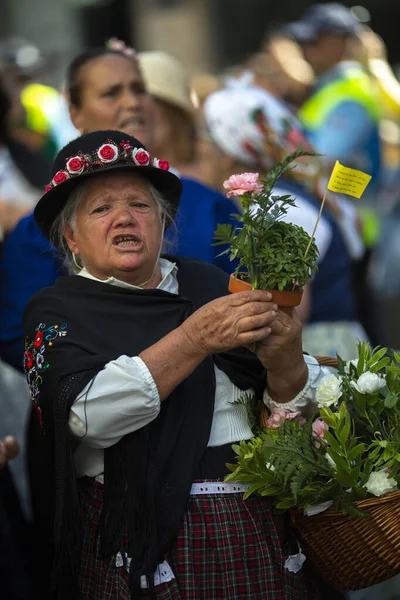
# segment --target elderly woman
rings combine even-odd
[[[26,337],[25,368],[37,417],[29,448],[33,477],[33,502],[41,533],[41,563],[44,568],[54,555],[53,583],[56,598],[127,599],[150,595],[162,599],[260,598],[274,600],[297,600],[314,597],[303,573],[293,574],[284,568],[286,556],[297,552],[284,517],[273,514],[269,499],[256,497],[243,501],[245,486],[223,483],[227,462],[233,462],[232,443],[252,437],[244,405],[236,402],[245,389],[258,400],[291,410],[308,405],[322,372],[314,359],[303,357],[300,319],[280,313],[265,290],[227,296],[227,275],[215,267],[195,260],[161,255],[164,231],[172,222],[179,205],[181,183],[134,138],[116,131],[97,131],[71,142],[56,158],[53,178],[35,211],[35,219],[47,238],[74,260],[78,275],[64,277],[32,298],[23,317]],[[259,341],[257,355],[246,349]]]
[[[71,116],[74,125],[84,134],[103,129],[120,130],[139,139],[150,149],[156,134],[152,100],[146,89],[137,58],[133,52],[122,47],[121,51],[103,48],[91,49],[77,56],[68,67],[66,85]],[[0,264],[0,275],[2,290],[0,297],[0,352],[3,359],[17,369],[21,367],[20,355],[23,347],[22,324],[22,314],[28,301],[36,291],[53,283],[62,270],[57,254],[37,227],[32,213],[18,224],[5,246],[3,259]],[[212,245],[214,232],[219,222],[228,222],[231,214],[237,211],[232,200],[195,180],[182,177],[182,194],[177,220],[177,228],[172,228],[166,233],[176,253],[206,261],[230,272],[232,265],[226,256],[221,256],[220,250]]]

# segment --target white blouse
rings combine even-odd
[[[81,441],[75,453],[76,468],[78,477],[86,475],[92,477],[102,474],[104,469],[104,449],[115,444],[125,435],[143,427],[156,418],[160,411],[161,403],[157,387],[147,366],[138,356],[132,357],[122,355],[117,359],[108,363],[85,388],[78,396],[70,411],[69,425],[72,432]],[[216,382],[214,416],[208,446],[218,446],[252,438],[252,432],[249,425],[245,406],[235,403],[244,392],[231,382],[225,373],[215,367]],[[326,373],[313,357],[305,356],[309,371],[309,379],[307,385],[294,401],[297,406],[303,406],[313,400],[315,391],[321,379]],[[165,259],[160,259],[162,278],[159,289],[178,295],[177,265]],[[123,287],[136,287],[110,277],[103,283]],[[78,275],[99,281],[84,269]]]

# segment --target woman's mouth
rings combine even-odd
[[[138,129],[143,129],[146,125],[146,124],[145,120],[141,117],[137,116],[136,118],[132,116],[120,122],[119,127],[119,128],[123,130],[127,128]]]
[[[138,251],[142,249],[143,245],[143,241],[136,236],[132,235],[118,235],[113,240],[113,246],[118,248],[119,250]]]

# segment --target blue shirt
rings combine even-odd
[[[40,289],[52,285],[58,276],[65,274],[61,258],[41,232],[31,214],[21,221],[10,235],[5,245],[0,266],[0,276],[2,288],[0,302],[0,354],[2,359],[18,369],[22,369],[23,341],[22,316],[29,299]],[[221,247],[212,246],[214,232],[218,223],[232,222],[231,215],[238,212],[236,205],[220,193],[193,180],[182,178],[183,190],[179,209],[176,219],[176,228],[171,225],[164,238],[171,243],[169,250],[181,255],[200,259],[213,264],[230,273],[236,269],[227,256],[218,256],[221,252]]]

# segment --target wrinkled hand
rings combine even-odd
[[[290,316],[279,309],[277,317],[271,325],[271,334],[259,343],[256,352],[257,356],[265,367],[269,372],[287,370],[291,369],[298,362],[303,360],[302,339],[302,323],[296,311]]]
[[[267,370],[267,387],[270,395],[276,402],[289,402],[305,387],[308,377],[308,369],[304,359],[302,345],[302,323],[295,310],[291,316],[282,311],[278,311],[278,315],[271,327],[271,334],[258,345],[256,351],[258,357]]]
[[[11,436],[7,436],[3,441],[0,441],[0,469],[6,465],[8,461],[14,458],[19,454],[20,450],[19,444],[15,438]]]
[[[277,306],[271,300],[271,294],[265,291],[253,290],[228,295],[217,299],[205,305],[199,309],[184,322],[181,327],[198,351],[206,356],[241,346],[248,346],[262,340],[266,341],[271,332],[271,328],[277,316]]]

